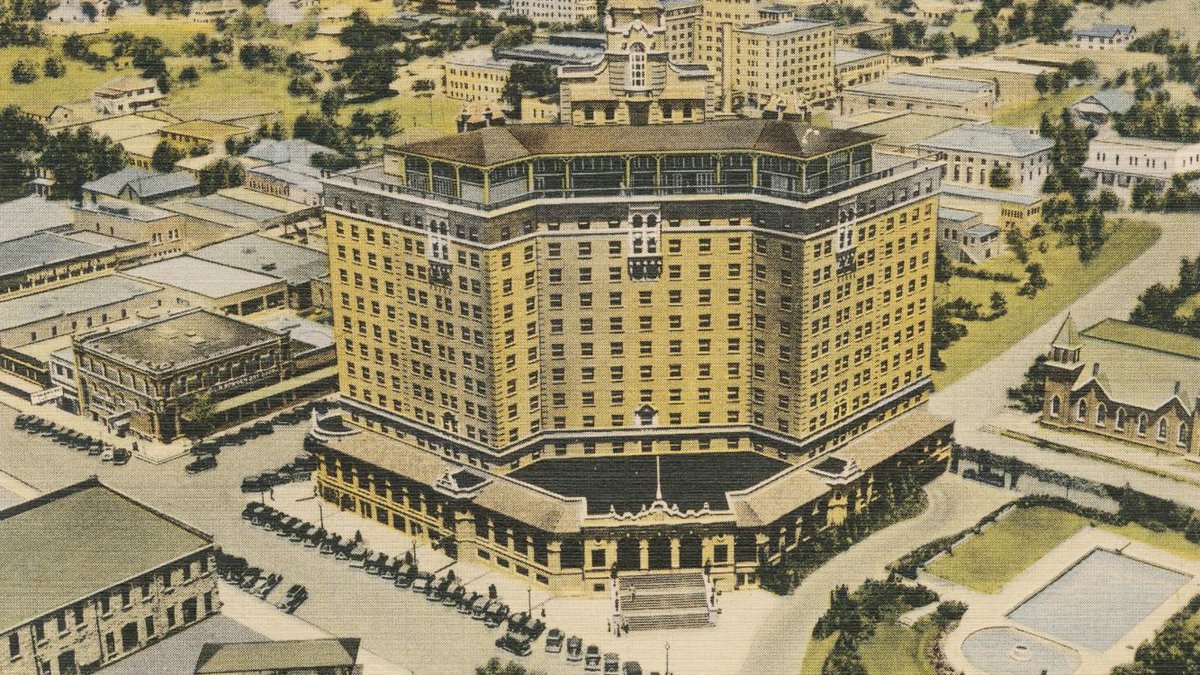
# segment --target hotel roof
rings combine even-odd
[[[0,590],[0,633],[133,579],[211,546],[211,537],[106,487],[94,477],[0,511]]]
[[[329,638],[323,639],[213,644],[207,642],[201,649],[195,669],[195,675],[244,674],[250,672],[304,671],[309,673],[312,669],[337,668],[348,668],[356,665],[360,642],[358,638]]]
[[[832,26],[832,22],[826,21],[816,21],[799,19],[789,21],[742,28],[737,29],[741,32],[758,35],[771,36],[784,35],[790,33],[822,27],[828,26]]]
[[[6,330],[57,317],[67,316],[127,301],[140,296],[159,291],[160,287],[138,280],[115,275],[87,280],[7,300],[0,301],[0,330]]]
[[[280,333],[204,309],[198,308],[141,323],[122,329],[85,335],[76,343],[105,356],[144,370],[167,370],[197,363],[201,363],[260,344],[277,340],[281,337]]]
[[[406,153],[482,166],[490,166],[539,156],[584,153],[604,154],[733,150],[758,151],[800,158],[815,157],[875,140],[879,136],[849,130],[819,129],[791,122],[772,120],[736,120],[693,125],[575,127],[563,125],[511,125],[487,128],[405,146],[388,146]]]
[[[870,58],[883,57],[887,56],[887,52],[883,51],[844,47],[837,47],[834,52],[834,65],[840,65]]]
[[[126,275],[155,283],[167,285],[208,298],[215,299],[262,288],[280,283],[278,279],[264,274],[248,271],[185,255],[136,267],[125,271]]]
[[[1023,130],[984,123],[982,124],[968,124],[949,130],[918,143],[923,148],[1016,157],[1023,157],[1048,150],[1054,146],[1053,142]]]

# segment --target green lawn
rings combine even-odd
[[[1005,126],[1034,128],[1039,125],[1042,113],[1047,112],[1057,121],[1063,108],[1068,107],[1080,98],[1096,92],[1101,88],[1100,82],[1066,89],[1058,94],[1052,94],[1030,101],[1011,104],[998,108],[993,116],[993,123]]]
[[[873,636],[858,648],[864,665],[869,675],[937,675],[937,670],[927,656],[930,650],[930,646],[936,637],[936,629],[930,620],[918,621],[912,629],[897,623],[885,622],[877,625]]]
[[[1181,532],[1172,531],[1156,532],[1136,523],[1130,523],[1123,526],[1117,526],[1105,524],[1100,525],[1101,528],[1125,537],[1129,539],[1155,547],[1178,557],[1191,560],[1200,560],[1200,546],[1187,540]]]
[[[838,636],[838,632],[822,640],[812,640],[809,644],[801,670],[801,675],[821,675],[823,665],[836,643]]]
[[[1079,516],[1048,507],[1018,508],[1003,518],[989,526],[979,535],[971,538],[954,548],[953,554],[941,556],[925,568],[928,572],[951,582],[982,593],[996,593],[1007,583],[1087,524],[1086,520]]]
[[[948,31],[958,37],[964,38],[970,42],[975,42],[978,38],[978,27],[973,20],[974,12],[961,12],[956,14],[954,18],[947,27]]]
[[[1080,263],[1076,247],[1060,243],[1056,234],[1045,235],[1045,240],[1052,244],[1045,255],[1037,251],[1038,240],[1030,241],[1031,262],[1041,262],[1049,285],[1033,299],[1017,296],[1018,284],[982,280],[955,276],[950,282],[935,286],[936,302],[948,301],[960,296],[983,305],[982,312],[988,313],[991,293],[998,290],[1005,295],[1008,307],[1007,315],[990,322],[967,322],[969,334],[940,353],[947,369],[933,372],[933,381],[938,388],[942,388],[995,357],[1058,313],[1082,294],[1138,256],[1158,239],[1160,231],[1154,224],[1121,219],[1113,224],[1109,239],[1096,257],[1086,266]],[[984,265],[987,270],[1012,272],[1022,279],[1026,276],[1021,265],[1010,252]]]

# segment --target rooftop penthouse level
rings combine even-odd
[[[709,123],[704,126],[604,127],[585,128],[543,125],[493,127],[427,142],[388,146],[383,165],[333,175],[325,184],[359,194],[366,192],[414,196],[479,211],[489,211],[536,200],[638,197],[705,195],[759,195],[793,202],[810,202],[907,171],[928,168],[924,160],[891,161],[874,156],[872,145],[880,136],[847,130],[819,129],[784,121],[748,120]],[[349,210],[353,205],[343,205],[343,191],[335,189],[326,198],[326,208]]]

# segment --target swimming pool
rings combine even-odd
[[[968,636],[962,644],[963,654],[973,665],[990,675],[1071,675],[1079,669],[1081,662],[1079,654],[1072,649],[1015,628],[1005,626],[982,629]]]
[[[1103,652],[1123,637],[1192,578],[1188,575],[1147,563],[1104,549],[1095,549],[1047,586],[1009,613],[1008,617],[1023,625],[1081,648]]]

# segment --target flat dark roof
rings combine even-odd
[[[511,478],[531,484],[563,496],[586,498],[588,514],[605,514],[614,506],[618,513],[637,512],[655,500],[656,490],[655,455],[554,459],[542,460],[508,474]],[[684,510],[699,510],[706,502],[712,510],[728,510],[726,492],[741,490],[755,485],[789,467],[788,463],[751,452],[712,452],[660,456],[663,500]]]
[[[205,361],[280,337],[279,333],[219,314],[205,310],[197,310],[169,316],[108,333],[100,333],[86,337],[81,341],[94,352],[133,366],[151,369],[166,369]]]

